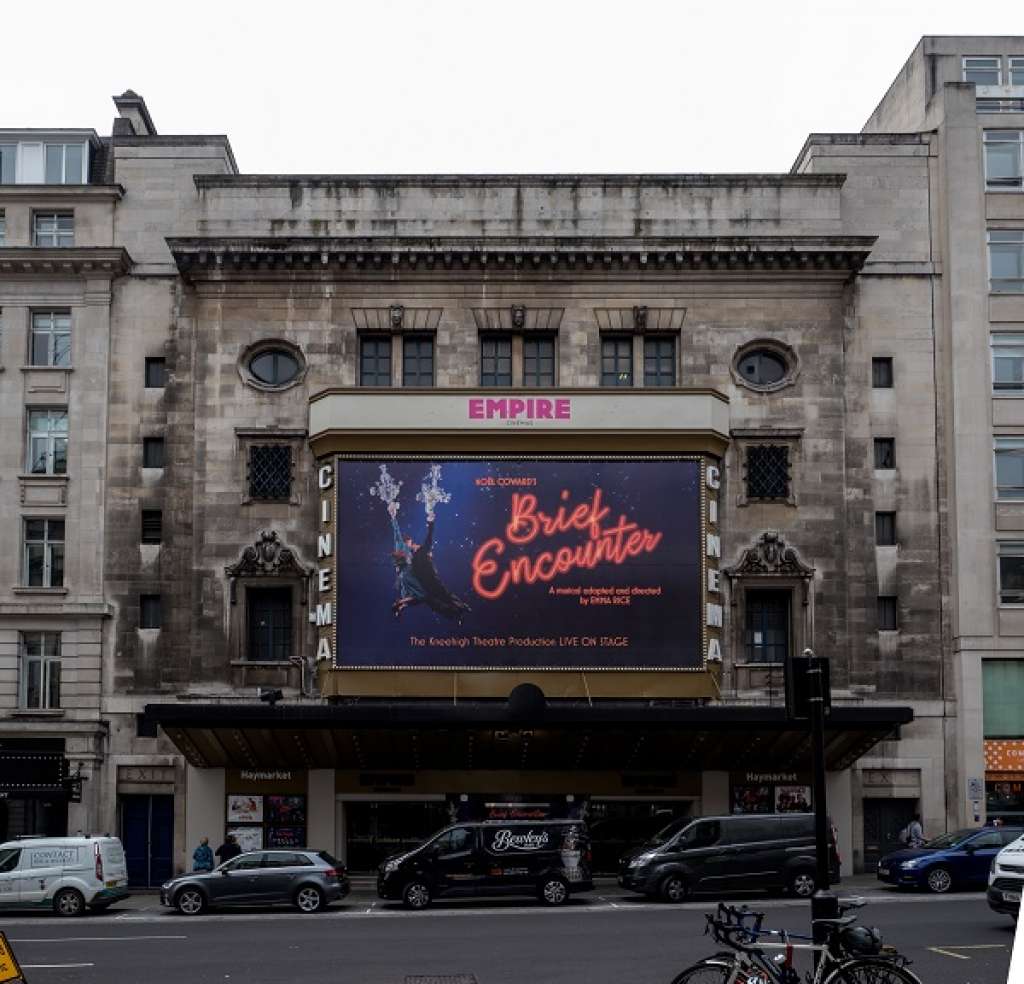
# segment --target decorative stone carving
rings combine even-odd
[[[226,574],[231,578],[268,576],[281,577],[309,577],[309,570],[299,563],[292,550],[283,544],[275,530],[261,530],[254,544],[245,548],[238,562],[225,567]]]
[[[633,311],[634,331],[638,333],[642,333],[646,330],[648,318],[648,309],[646,305],[633,306]]]
[[[430,308],[409,307],[399,304],[394,304],[387,307],[371,308],[352,308],[351,314],[358,334],[401,334],[405,333],[426,334],[436,333],[443,311],[442,307]]]
[[[518,305],[507,307],[472,308],[477,329],[480,334],[494,332],[507,334],[516,333],[530,334],[534,333],[557,334],[565,308],[550,308],[531,305]]]
[[[810,580],[814,574],[814,568],[805,564],[800,558],[795,548],[787,545],[777,531],[764,531],[758,538],[755,544],[744,551],[738,563],[725,569],[725,573],[731,578],[772,576],[795,577]]]

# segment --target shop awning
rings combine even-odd
[[[788,721],[783,707],[633,701],[552,701],[528,714],[502,700],[459,701],[363,700],[329,704],[181,703],[147,705],[146,718],[160,725],[193,767],[324,768],[368,770],[474,769],[565,770],[596,769],[626,772],[654,770],[732,770],[754,768],[800,769],[808,766],[811,746],[805,725]],[[900,727],[914,719],[908,706],[833,706],[826,730],[827,768],[843,770],[881,741],[898,737]]]

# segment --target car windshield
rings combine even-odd
[[[655,847],[663,845],[673,838],[678,832],[693,822],[691,818],[681,818],[671,822],[665,826],[645,842],[645,846]]]
[[[977,830],[967,829],[945,834],[927,842],[922,846],[926,849],[947,849],[954,848],[965,842],[977,832]]]

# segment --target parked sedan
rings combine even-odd
[[[966,829],[943,835],[917,848],[909,848],[886,855],[878,863],[877,876],[881,881],[901,887],[925,888],[936,893],[944,893],[958,887],[985,887],[992,860],[1003,847],[1022,835],[1024,828],[1004,826]]]
[[[241,854],[209,872],[195,872],[174,878],[161,886],[160,903],[175,908],[184,915],[196,915],[211,907],[245,905],[291,904],[304,913],[318,912],[334,901],[344,898],[351,891],[344,867],[326,852],[305,849],[256,851]]]

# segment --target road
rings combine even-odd
[[[224,984],[229,981],[256,984],[343,982],[350,984],[408,984],[407,978],[434,976],[449,984],[668,984],[677,971],[716,948],[703,935],[703,912],[714,907],[710,901],[673,906],[647,903],[608,887],[555,911],[522,899],[441,901],[424,913],[411,913],[377,899],[366,886],[325,913],[308,917],[288,910],[244,910],[189,918],[161,909],[152,896],[133,901],[132,907],[69,921],[42,914],[10,914],[2,923],[31,984]],[[861,921],[879,927],[886,939],[913,959],[913,969],[926,984],[1005,984],[1013,938],[1011,920],[992,914],[979,893],[940,898],[873,890]],[[802,931],[807,925],[808,903],[750,898],[746,902],[769,911],[767,924]]]

